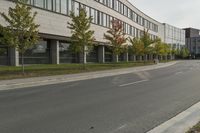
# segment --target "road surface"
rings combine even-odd
[[[127,74],[114,76],[81,81],[36,87],[25,88],[13,90],[0,91],[0,133],[143,133],[148,131],[173,117],[179,113],[185,110],[194,104],[200,101],[200,61],[183,61],[170,67],[153,70]]]

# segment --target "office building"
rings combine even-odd
[[[191,54],[192,58],[200,58],[200,30],[198,29],[190,28],[186,28],[184,29],[186,32],[186,46],[189,50]]]
[[[171,25],[165,23],[163,24],[164,26],[164,42],[170,45],[172,47],[170,48],[180,49],[185,46],[185,30],[181,29]]]
[[[32,9],[38,13],[35,22],[40,25],[39,32],[41,39],[35,47],[29,49],[25,54],[25,64],[53,64],[70,63],[77,62],[77,55],[75,55],[69,51],[71,31],[67,28],[68,24],[66,23],[71,21],[69,15],[71,11],[74,11],[77,16],[79,13],[79,9],[83,6],[86,10],[88,15],[93,17],[91,29],[95,31],[94,35],[95,39],[95,44],[94,50],[87,54],[87,62],[111,62],[113,59],[113,55],[111,51],[108,47],[103,35],[111,28],[111,21],[115,19],[119,19],[123,24],[123,29],[127,36],[134,37],[139,37],[142,35],[144,28],[149,29],[150,38],[154,39],[159,37],[163,41],[167,41],[170,39],[165,38],[164,29],[165,31],[165,26],[161,23],[157,21],[145,14],[134,6],[127,0],[29,0],[28,4],[33,7]],[[17,66],[21,64],[20,56],[16,49],[10,48],[0,45],[0,65],[10,65]],[[7,13],[9,8],[14,6],[14,3],[10,0],[0,0],[0,12],[4,12]],[[125,60],[131,60],[130,55],[126,54],[118,57],[120,61]],[[6,23],[1,16],[0,19],[0,24],[6,27]],[[82,61],[82,57],[78,56],[80,62]],[[173,42],[173,44],[178,44],[177,42]]]

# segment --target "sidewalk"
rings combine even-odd
[[[56,76],[38,77],[22,79],[4,80],[0,81],[0,90],[7,90],[21,88],[29,87],[46,85],[70,82],[84,80],[98,78],[112,76],[130,73],[142,71],[150,70],[167,67],[173,65],[177,63],[179,61],[175,61],[173,62],[165,63],[161,63],[153,65],[148,66],[136,67],[119,69],[109,70],[93,72],[76,74],[60,75]]]
[[[200,121],[200,102],[198,102],[186,110],[180,113],[174,117],[158,126],[146,133],[186,133],[186,132]]]

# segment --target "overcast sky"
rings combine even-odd
[[[142,11],[146,14],[162,23],[167,23],[178,27],[181,28],[191,27],[200,29],[200,0],[129,0],[133,5]]]

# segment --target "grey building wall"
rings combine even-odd
[[[191,28],[186,28],[184,29],[186,33],[186,38],[197,37],[199,37],[200,35],[200,30],[199,29]]]
[[[196,58],[200,58],[200,31],[199,29],[191,28],[186,28],[184,29],[186,33],[186,46],[189,50],[192,56],[196,56]]]
[[[191,54],[196,55],[200,55],[200,37],[194,37],[190,38],[186,38],[187,48],[190,50]]]

